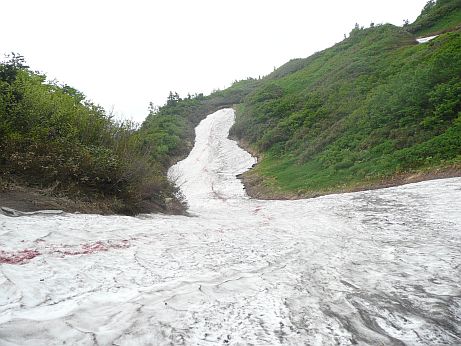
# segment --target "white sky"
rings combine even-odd
[[[158,105],[164,104],[170,90],[176,91],[182,96],[198,92],[209,93],[213,90],[226,88],[235,80],[267,74],[292,58],[306,57],[339,41],[350,32],[356,22],[367,27],[372,22],[402,25],[404,18],[412,23],[428,0],[315,0],[231,0],[177,0],[173,1],[137,0],[124,1],[110,0],[84,0],[74,1],[52,0],[1,0],[0,53],[18,52],[25,56],[32,69],[46,73],[48,77],[70,85],[85,93],[92,100],[109,110],[113,107],[118,116],[141,121],[146,117],[149,100]]]

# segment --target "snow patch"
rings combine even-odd
[[[419,44],[426,43],[437,37],[439,35],[435,35],[433,36],[426,37],[420,38],[418,38],[416,39]]]
[[[172,168],[169,174],[181,187],[195,217],[156,215],[136,217],[65,214],[41,216],[11,217],[0,215],[0,345],[49,345],[61,343],[85,345],[165,345],[176,344],[199,345],[215,344],[224,345],[302,345],[402,344],[421,345],[461,344],[461,286],[459,280],[461,259],[461,178],[430,181],[385,189],[327,196],[307,200],[285,201],[260,201],[247,198],[241,183],[235,176],[253,165],[256,160],[226,137],[234,119],[234,110],[226,109],[208,116],[196,129],[196,143],[189,157]]]

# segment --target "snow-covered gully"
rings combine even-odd
[[[236,174],[246,171],[255,160],[226,137],[234,118],[233,110],[222,110],[209,116],[197,128],[196,144],[189,157],[172,168],[169,175],[180,185],[190,205],[191,217],[179,216],[147,215],[132,217],[66,214],[48,215],[0,216],[0,345],[240,345],[424,345],[461,344],[461,178],[432,181],[392,188],[294,201],[264,201],[248,199]]]

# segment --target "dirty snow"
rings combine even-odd
[[[169,175],[179,184],[189,203],[191,216],[144,215],[136,217],[65,214],[36,214],[17,217],[0,216],[0,345],[215,345],[424,345],[461,344],[461,178],[423,182],[394,188],[293,201],[263,201],[248,199],[236,175],[251,167],[256,160],[226,137],[235,115],[228,109],[212,114],[198,126],[196,144],[189,157],[172,168]]]

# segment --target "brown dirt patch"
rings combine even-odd
[[[32,212],[42,210],[60,210],[71,213],[80,212],[78,213],[100,214],[107,215],[116,214],[133,215],[130,211],[123,207],[122,203],[118,200],[113,198],[90,198],[85,196],[81,196],[72,197],[56,193],[49,189],[44,189],[5,183],[0,185],[0,207],[5,207],[25,212]],[[185,214],[184,204],[170,198],[165,205],[161,205],[153,201],[145,200],[139,208],[144,213],[153,213],[155,212],[169,214]]]

